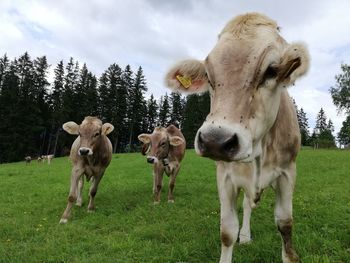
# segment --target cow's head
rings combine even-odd
[[[279,28],[274,21],[263,15],[254,13],[239,16],[229,22],[220,34],[216,45],[204,61],[192,60],[181,61],[168,71],[166,75],[166,85],[175,91],[187,93],[202,93],[210,90],[211,104],[210,112],[205,121],[196,134],[195,144],[196,152],[202,156],[209,157],[215,160],[232,161],[250,161],[261,153],[261,140],[275,122],[280,103],[281,92],[294,82],[297,78],[305,74],[309,66],[309,58],[307,50],[302,44],[288,44],[279,34]]]
[[[102,126],[102,121],[95,117],[87,116],[80,125],[74,122],[70,121],[63,124],[63,129],[70,134],[79,135],[80,139],[80,143],[78,147],[78,154],[84,156],[89,155],[93,155],[96,147],[98,146],[102,136],[106,136],[108,134],[113,131],[114,127],[111,123],[104,123]]]
[[[167,131],[165,127],[156,127],[152,134],[139,134],[138,139],[144,144],[142,152],[145,156],[147,153],[147,162],[153,164],[162,161],[168,157],[169,151],[170,146],[178,146],[184,143],[184,141],[181,137],[177,136],[170,136]]]

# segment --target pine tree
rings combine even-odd
[[[169,98],[167,94],[167,92],[164,97],[161,97],[160,102],[159,109],[160,107],[159,114],[159,125],[163,127],[167,127],[170,121],[170,109]]]
[[[170,115],[170,123],[175,125],[179,127],[182,127],[183,119],[183,115],[184,107],[183,100],[180,94],[172,92],[170,95],[171,114]]]
[[[19,100],[20,92],[19,88],[19,84],[20,80],[17,74],[17,60],[16,60],[10,62],[9,65],[8,71],[4,74],[1,88],[0,101],[0,115],[1,119],[0,124],[0,163],[14,161],[19,160],[18,154],[15,150],[21,138],[19,136],[19,132],[16,128],[18,120],[17,111],[12,110],[18,108],[16,107],[21,107]],[[13,139],[17,139],[17,141],[13,141]],[[19,146],[20,149],[24,146]]]
[[[318,114],[316,119],[315,132],[317,134],[321,134],[323,132],[327,130],[327,119],[324,111],[323,108],[321,108]]]
[[[130,105],[128,117],[129,123],[129,143],[130,151],[133,147],[133,144],[138,142],[136,139],[138,134],[142,132],[143,118],[146,114],[145,109],[146,109],[145,105],[145,101],[144,94],[147,90],[146,81],[143,72],[142,67],[139,67],[137,72],[134,78],[133,84],[129,93],[129,97]]]
[[[66,67],[66,72],[64,80],[63,106],[62,112],[63,112],[64,119],[68,121],[69,120],[77,122],[81,122],[81,119],[76,118],[76,115],[79,110],[80,109],[75,108],[76,91],[76,87],[78,80],[78,74],[77,67],[78,63],[75,64],[73,58],[71,57]]]
[[[147,115],[146,124],[147,122],[146,128],[146,132],[148,133],[152,133],[157,123],[158,115],[158,107],[157,102],[154,98],[153,94],[151,94],[151,96],[147,102]]]
[[[210,100],[209,93],[205,93],[201,95],[194,94],[187,96],[187,100],[185,105],[184,114],[184,118],[182,131],[186,139],[186,143],[187,147],[192,148],[194,147],[194,141],[196,133],[204,121],[206,117],[210,111]]]
[[[6,54],[1,58],[0,59],[0,93],[1,93],[3,82],[3,81],[5,77],[5,75],[9,67],[9,60]]]
[[[52,92],[50,98],[52,112],[53,126],[56,128],[61,125],[65,121],[62,114],[64,89],[64,65],[62,59],[57,65],[54,71],[55,77],[54,75],[54,80],[52,88]]]
[[[314,144],[318,144],[318,147],[325,148],[335,147],[335,139],[333,135],[332,136],[332,131],[334,131],[334,127],[332,122],[330,119],[327,124],[327,118],[325,113],[322,107],[317,116],[315,130],[314,128],[314,132],[316,136],[316,140],[314,140]]]
[[[297,110],[297,114],[299,127],[301,136],[301,144],[304,145],[309,145],[310,136],[309,133],[309,129],[308,120],[304,111],[302,107],[300,110]]]

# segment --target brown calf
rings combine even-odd
[[[139,134],[138,139],[144,143],[142,153],[147,156],[147,162],[153,164],[153,183],[154,203],[157,204],[160,202],[160,197],[164,171],[170,178],[169,185],[168,202],[173,203],[174,199],[173,193],[176,177],[180,169],[180,163],[184,156],[186,147],[185,139],[180,130],[173,125],[169,125],[167,128],[161,127],[156,127],[152,134]]]
[[[79,135],[72,145],[71,149],[70,158],[73,164],[71,175],[71,184],[67,206],[60,220],[61,225],[67,222],[70,215],[72,206],[75,201],[77,206],[82,206],[82,192],[84,181],[84,177],[81,175],[85,174],[87,181],[92,180],[92,185],[90,188],[89,194],[90,198],[88,206],[88,211],[92,211],[95,209],[94,200],[97,191],[98,185],[103,176],[106,169],[111,161],[112,151],[112,146],[110,141],[106,135],[113,131],[114,127],[108,123],[103,124],[98,118],[92,117],[86,117],[80,125],[79,125],[74,122],[68,122],[63,125],[63,129],[70,134]]]

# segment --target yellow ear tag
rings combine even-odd
[[[176,76],[176,77],[183,87],[187,89],[192,85],[191,77],[187,77],[179,75]]]

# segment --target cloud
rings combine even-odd
[[[308,75],[289,89],[298,105],[305,110],[310,121],[310,126],[314,125],[317,113],[322,106],[328,116],[333,120],[338,131],[345,116],[338,115],[327,89],[335,84],[334,75],[340,73],[340,63],[350,61],[350,35],[348,31],[350,20],[348,13],[350,2],[346,0],[294,1],[253,0],[249,1],[189,0],[172,1],[168,0],[143,0],[119,1],[109,0],[84,1],[4,0],[0,3],[0,33],[2,37],[0,44],[0,52],[6,53],[11,57],[16,57],[27,51],[34,57],[46,55],[53,68],[62,58],[66,63],[71,55],[81,63],[86,62],[90,70],[99,76],[111,63],[118,63],[122,68],[129,64],[135,71],[141,64],[147,79],[149,91],[158,97],[168,91],[163,84],[164,72],[176,61],[187,57],[204,59],[216,43],[217,35],[229,19],[238,14],[255,11],[264,13],[276,20],[281,27],[283,36],[288,42],[303,41],[307,43],[312,58],[311,69]]]

